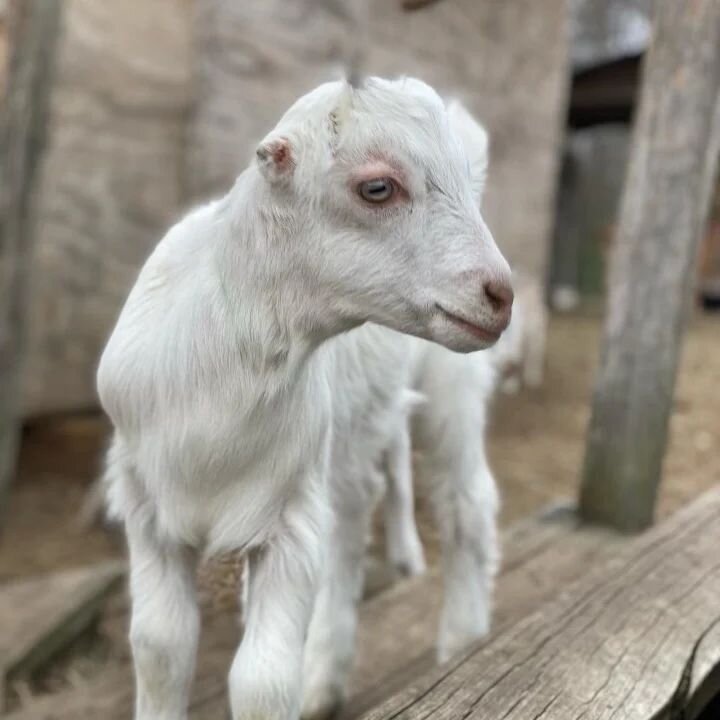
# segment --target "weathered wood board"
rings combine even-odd
[[[62,0],[61,32],[58,41],[55,82],[50,103],[51,118],[38,198],[38,236],[33,267],[28,353],[25,371],[24,408],[26,414],[95,406],[94,376],[100,350],[141,264],[182,207],[182,176],[185,126],[191,91],[191,0],[127,0],[121,4],[91,0]]]
[[[426,577],[403,582],[365,603],[362,609],[358,659],[352,681],[353,695],[346,712],[346,717],[354,717],[376,701],[386,697],[408,678],[433,665],[432,649],[434,642],[440,593],[438,588],[439,578],[434,573]],[[517,619],[558,590],[568,579],[584,573],[589,566],[610,554],[622,539],[601,531],[577,532],[572,513],[560,512],[548,517],[525,522],[507,532],[504,537],[505,552],[504,568],[498,587],[496,627]],[[133,699],[132,674],[129,665],[103,674],[87,685],[37,700],[10,716],[9,720],[89,720],[101,717],[111,720],[124,720],[130,715]],[[190,715],[193,720],[227,720],[226,678],[229,665],[240,635],[237,619],[233,613],[205,610],[199,659]],[[115,621],[124,627],[126,619],[120,615]]]
[[[667,441],[678,363],[695,280],[698,250],[707,219],[720,150],[720,1],[696,0],[689,6],[672,0],[657,0],[653,37],[644,66],[641,94],[610,268],[608,303],[599,368],[594,390],[580,501],[581,513],[585,519],[633,532],[652,524]]]
[[[7,679],[14,679],[31,674],[90,626],[102,610],[104,601],[124,575],[124,563],[109,562],[74,570],[64,571],[0,585],[0,674]]]
[[[413,679],[406,688],[364,716],[366,720],[425,718],[482,718],[568,720],[653,720],[660,718],[692,720],[720,686],[720,564],[716,555],[720,537],[720,488],[716,488],[646,535],[629,541],[609,562],[595,569],[528,617],[510,626],[466,656]]]
[[[14,475],[20,427],[22,397],[19,389],[27,351],[29,285],[37,228],[37,196],[39,167],[46,142],[48,111],[53,84],[53,69],[60,11],[59,0],[44,2],[28,0],[12,14],[13,43],[8,92],[0,101],[0,513],[4,510],[9,486]]]
[[[0,0],[0,100],[4,97],[6,85],[6,79],[8,56],[8,44],[7,40],[8,28],[8,24],[7,20],[8,14],[7,0]]]
[[[365,604],[362,608],[357,657],[350,690],[351,696],[344,713],[343,718],[355,718],[384,699],[421,673],[433,667],[435,660],[434,644],[442,596],[441,578],[438,571],[396,586]],[[621,536],[596,528],[578,528],[575,513],[566,507],[519,525],[505,535],[504,546],[507,550],[495,597],[494,628],[497,633],[505,624],[515,622],[595,565],[601,564],[621,546],[624,540]]]

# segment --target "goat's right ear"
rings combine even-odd
[[[295,164],[292,146],[288,138],[280,136],[267,137],[258,147],[256,153],[258,167],[265,178],[272,184],[288,182],[293,175]]]

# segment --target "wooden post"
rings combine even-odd
[[[666,442],[678,361],[695,274],[697,249],[706,220],[712,183],[717,165],[720,135],[720,0],[657,0],[653,40],[645,63],[641,96],[610,273],[609,302],[599,372],[595,387],[580,502],[582,518],[628,531],[639,531],[652,523]]]
[[[19,409],[21,374],[26,318],[26,296],[32,246],[33,222],[33,194],[36,184],[38,161],[43,148],[55,44],[59,28],[60,0],[22,0],[11,15],[10,31],[11,57],[7,92],[0,119],[0,513],[5,509],[10,482],[14,474],[19,432]]]

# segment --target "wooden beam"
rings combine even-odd
[[[440,1],[438,0],[402,0],[402,6],[404,10],[411,11],[418,10],[433,4]]]
[[[609,303],[599,371],[595,388],[582,485],[580,505],[583,518],[632,532],[651,525],[664,455],[677,366],[695,274],[695,261],[709,206],[710,190],[717,165],[720,129],[720,0],[695,0],[679,3],[675,0],[658,0],[653,40],[645,64],[640,104],[610,272]]]
[[[28,677],[41,668],[91,626],[98,617],[109,594],[114,590],[125,573],[125,566],[123,562],[110,561],[77,569],[57,572],[0,585],[0,673],[9,683],[16,679]]]
[[[39,161],[43,151],[48,114],[53,62],[61,9],[59,0],[26,0],[18,4],[11,18],[10,33],[12,53],[7,93],[0,118],[0,272],[0,513],[5,509],[10,482],[14,474],[20,422],[19,416],[21,375],[26,329],[26,299],[34,232],[34,194],[36,187]]]
[[[541,720],[694,720],[720,686],[720,569],[716,549],[720,540],[720,487],[646,534],[632,540],[607,563],[599,565],[549,603],[466,655],[413,680],[400,693],[362,717],[366,720],[474,719]]]
[[[341,715],[341,720],[354,720],[435,666],[435,642],[442,598],[441,573],[436,569],[423,576],[402,583],[364,604],[361,609],[355,664],[351,678],[349,699]],[[591,567],[607,560],[624,541],[621,535],[596,528],[578,528],[577,512],[566,506],[518,524],[503,535],[503,565],[494,598],[492,636],[536,609],[566,585],[584,574]]]

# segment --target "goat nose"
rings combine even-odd
[[[505,315],[509,315],[514,299],[514,293],[512,287],[508,282],[499,280],[490,280],[485,282],[483,287],[487,299],[495,312]]]

